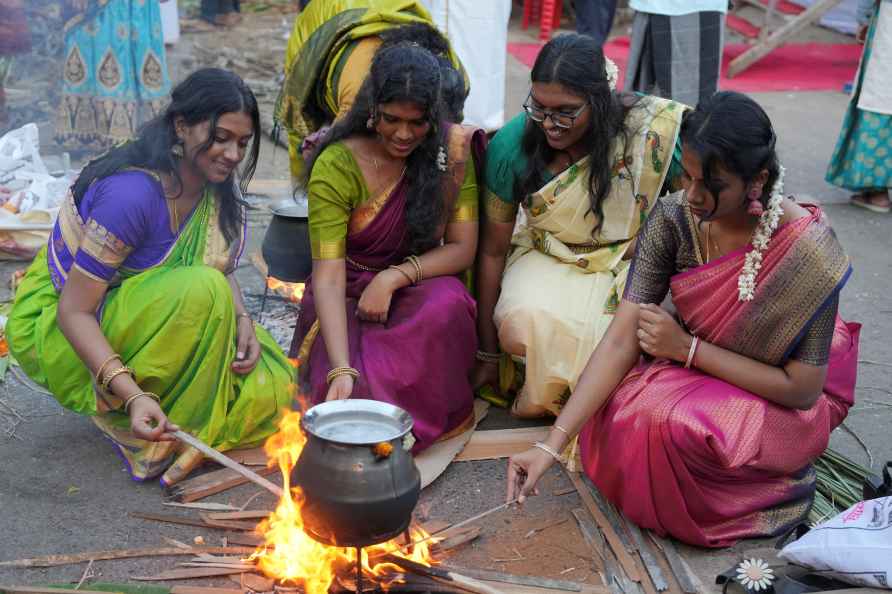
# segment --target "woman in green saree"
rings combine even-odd
[[[87,165],[71,189],[47,246],[35,258],[18,290],[7,328],[11,350],[29,377],[49,390],[65,408],[88,416],[115,445],[135,481],[162,475],[163,486],[177,482],[202,461],[201,453],[174,440],[172,432],[179,427],[220,450],[255,444],[274,432],[279,412],[290,405],[293,368],[270,336],[251,322],[234,275],[245,241],[244,203],[235,179],[237,167],[251,148],[239,185],[245,188],[255,167],[259,146],[259,113],[255,97],[239,77],[222,69],[201,69],[175,88],[169,108],[145,127],[135,141],[119,147]]]

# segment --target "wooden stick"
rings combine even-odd
[[[685,594],[698,594],[697,589],[692,580],[690,575],[687,570],[687,566],[682,563],[680,556],[672,541],[667,539],[663,539],[654,533],[650,532],[650,537],[663,552],[667,562],[679,585]]]
[[[206,473],[180,482],[170,487],[165,491],[168,497],[180,502],[192,502],[246,483],[248,479],[228,468],[223,468],[218,470]],[[266,475],[278,471],[278,468],[258,468],[256,473]],[[258,495],[265,492],[261,491]]]
[[[620,579],[620,571],[611,552],[603,536],[589,515],[582,508],[575,508],[571,512],[578,525],[584,539],[602,560],[607,584],[612,594],[623,594],[625,590]]]
[[[238,511],[230,512],[208,513],[207,516],[210,519],[220,521],[240,520],[265,519],[269,517],[272,512],[269,510],[256,510],[252,511]]]
[[[186,555],[193,555],[202,553],[221,554],[249,554],[254,552],[254,548],[240,547],[221,547],[204,546],[187,549],[176,547],[167,547],[113,550],[89,552],[66,555],[52,555],[41,557],[0,562],[0,567],[31,568],[42,568],[81,563],[91,561],[144,557]]]
[[[204,512],[200,512],[200,516],[205,523],[210,527],[235,530],[239,530],[247,532],[252,532],[257,527],[258,523],[257,521],[242,520],[216,520],[210,517],[210,515]]]
[[[191,518],[173,515],[146,513],[144,512],[130,512],[129,515],[134,518],[158,522],[198,527],[203,528],[213,528],[224,529],[208,525],[205,521]]]
[[[511,584],[531,586],[548,589],[572,592],[582,592],[583,588],[582,584],[574,582],[554,579],[529,576],[524,576],[488,570],[452,566],[452,565],[441,564],[436,566],[451,572],[486,581],[502,582]]]
[[[0,591],[9,594],[120,594],[120,593],[85,590],[78,590],[74,589],[24,586],[14,586],[0,585]]]
[[[178,439],[194,448],[209,458],[234,471],[258,485],[268,490],[278,497],[281,497],[283,493],[281,488],[254,472],[229,458],[220,452],[194,437],[180,430],[173,433]]]
[[[431,578],[435,580],[453,584],[459,587],[475,594],[504,594],[504,592],[472,578],[447,570],[435,567],[430,567],[390,554],[382,556],[385,562],[393,564],[407,571]]]
[[[184,568],[168,570],[152,576],[131,576],[131,579],[139,581],[164,581],[173,580],[223,576],[231,575],[245,572],[247,570],[241,569],[209,568]]]
[[[638,547],[638,551],[646,570],[650,577],[656,590],[661,592],[669,589],[669,584],[664,576],[656,558],[653,552],[645,540],[640,528],[631,521],[627,521],[627,527]]]
[[[222,588],[198,586],[172,586],[170,590],[170,594],[245,594],[243,589],[236,588]]]

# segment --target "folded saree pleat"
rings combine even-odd
[[[663,359],[638,364],[624,379],[601,410],[587,423],[579,437],[584,468],[600,490],[636,524],[699,546],[727,546],[742,538],[778,535],[802,520],[810,507],[816,478],[811,463],[825,450],[832,430],[843,420],[854,399],[859,325],[846,323],[837,317],[829,358],[827,379],[823,394],[809,411],[786,408],[720,379]],[[754,301],[738,302],[737,283],[746,250],[738,250],[722,258],[675,275],[670,282],[674,304],[688,329],[709,342],[771,365],[783,364],[818,311],[834,300],[849,274],[850,264],[818,212],[779,228],[765,253]],[[821,265],[821,273],[805,273]]]

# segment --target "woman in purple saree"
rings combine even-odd
[[[754,101],[738,93],[719,93],[686,116],[681,130],[685,193],[660,200],[640,234],[623,300],[606,336],[589,361],[579,385],[558,418],[547,440],[510,460],[508,497],[525,497],[571,437],[578,433],[584,470],[601,492],[635,523],[692,544],[716,547],[729,545],[742,538],[779,535],[803,520],[811,505],[816,479],[811,463],[824,452],[831,432],[842,421],[853,403],[858,348],[858,324],[845,324],[838,316],[839,293],[850,275],[851,264],[819,207],[799,205],[782,195],[783,171],[774,152],[775,136],[767,115]],[[670,291],[680,323],[659,305]]]
[[[343,121],[335,126],[309,168],[310,235],[314,261],[313,277],[307,284],[291,354],[299,359],[299,382],[313,403],[342,398],[369,398],[391,403],[408,411],[414,419],[414,452],[418,453],[446,435],[466,429],[473,421],[472,392],[468,376],[476,358],[475,303],[458,276],[473,263],[477,237],[477,177],[471,148],[480,148],[482,137],[478,130],[444,124],[440,114],[440,70],[433,55],[418,46],[398,46],[378,52],[357,102]]]

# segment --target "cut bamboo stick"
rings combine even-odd
[[[221,554],[251,554],[255,549],[244,547],[213,547],[205,546],[186,549],[178,547],[166,547],[97,551],[74,554],[56,555],[0,562],[0,567],[30,568],[41,567],[51,567],[93,561],[129,558],[162,556],[193,555],[202,553]]]
[[[242,465],[234,461],[215,449],[189,434],[179,430],[173,433],[178,439],[194,448],[209,458],[230,469],[258,485],[268,490],[278,497],[282,497],[282,489],[278,486]]]
[[[245,477],[228,468],[224,468],[182,481],[167,489],[167,494],[170,498],[183,503],[192,502],[249,482]],[[268,475],[276,472],[278,468],[257,468],[257,474]]]

